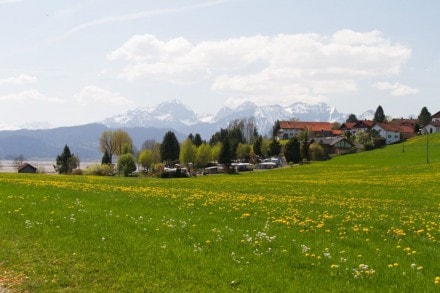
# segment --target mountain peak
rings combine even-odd
[[[292,104],[291,106],[285,107],[279,105],[263,106],[259,106],[249,100],[241,104],[237,108],[223,107],[216,115],[200,114],[196,113],[179,100],[175,99],[171,99],[149,108],[137,109],[129,111],[124,114],[111,117],[102,122],[109,127],[144,127],[171,128],[182,133],[200,133],[203,137],[207,138],[220,129],[228,126],[231,121],[239,119],[249,118],[254,117],[259,132],[264,135],[269,134],[275,121],[278,120],[288,120],[295,118],[304,121],[345,121],[347,115],[339,113],[335,108],[323,103],[313,105],[300,102]]]

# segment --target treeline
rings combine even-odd
[[[101,164],[95,164],[87,167],[84,172],[88,174],[99,175],[113,175],[118,174],[129,176],[136,171],[147,174],[158,174],[168,167],[181,166],[193,170],[202,169],[206,167],[221,164],[225,166],[227,171],[230,170],[232,162],[247,162],[255,164],[266,158],[283,154],[293,162],[297,162],[303,158],[297,149],[297,143],[282,145],[277,140],[264,137],[258,133],[254,118],[233,121],[227,128],[221,129],[217,132],[207,141],[202,139],[199,133],[190,134],[183,142],[179,142],[173,131],[168,131],[161,142],[148,139],[144,141],[140,149],[135,147],[129,134],[122,129],[105,131],[100,136],[99,143],[102,154]],[[82,174],[79,170],[79,158],[73,155],[66,144],[62,154],[57,157],[57,163],[54,167],[58,173],[67,174],[71,173]]]

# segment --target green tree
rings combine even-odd
[[[229,168],[233,159],[233,153],[231,149],[231,145],[230,140],[231,139],[227,138],[223,141],[219,154],[219,163],[226,165],[227,171],[229,171]]]
[[[79,158],[78,158],[71,153],[70,149],[66,144],[65,146],[62,153],[56,157],[56,164],[54,167],[56,171],[60,174],[69,174],[73,172],[71,171],[79,166]]]
[[[384,111],[381,105],[379,105],[376,110],[375,112],[373,121],[377,123],[381,123],[386,122],[386,117],[384,113]]]
[[[145,149],[141,151],[139,155],[138,162],[144,170],[145,170],[149,171],[151,168],[154,162],[153,151],[148,149]]]
[[[265,139],[262,140],[261,149],[261,153],[262,157],[265,157],[270,156],[270,148],[271,140],[265,138]]]
[[[308,138],[309,136],[307,131],[306,130],[303,134],[303,137],[301,147],[301,157],[304,161],[304,159],[308,161],[310,160],[309,153],[309,149],[310,143]]]
[[[357,123],[359,121],[355,114],[350,114],[346,120],[347,123]]]
[[[309,155],[312,161],[319,161],[324,159],[324,150],[322,146],[315,142],[309,146]]]
[[[222,147],[222,143],[221,142],[217,142],[216,144],[211,147],[211,160],[214,162],[219,162],[219,158]]]
[[[196,133],[194,137],[194,140],[193,141],[196,147],[200,147],[203,143],[202,139],[200,135],[201,134]]]
[[[355,141],[361,144],[369,143],[372,142],[372,139],[369,133],[365,132],[364,130],[360,130],[359,132],[358,130],[355,136]]]
[[[179,159],[180,150],[180,146],[178,141],[173,131],[168,131],[165,135],[163,139],[162,143],[160,147],[161,161],[166,163],[167,165]]]
[[[270,144],[269,149],[269,156],[279,156],[280,152],[281,154],[281,149],[282,149],[281,145],[279,141],[275,139],[274,138]]]
[[[424,126],[428,124],[432,121],[432,116],[430,112],[428,111],[427,107],[423,107],[418,117],[418,123],[423,126]]]
[[[198,148],[195,163],[196,161],[196,165],[200,168],[206,167],[209,162],[210,162],[211,158],[211,148],[209,144],[203,143]]]
[[[197,148],[194,144],[191,138],[187,138],[182,144],[180,148],[179,161],[187,166],[191,163],[195,163],[194,162],[196,158]]]
[[[263,138],[260,134],[255,140],[255,141],[253,145],[253,150],[256,156],[262,156],[262,148]]]
[[[287,161],[288,162],[297,163],[299,162],[301,157],[300,150],[300,143],[296,137],[293,137],[286,143],[284,151],[284,155]]]
[[[99,140],[100,144],[100,149],[103,154],[106,150],[110,158],[110,163],[114,154],[118,156],[124,153],[122,149],[124,145],[133,145],[132,140],[128,133],[123,130],[119,129],[111,132],[111,130],[103,132]]]
[[[251,146],[248,144],[243,143],[239,143],[236,150],[236,158],[239,160],[245,161],[246,160],[249,158],[251,150]]]
[[[136,169],[136,162],[134,156],[130,153],[126,153],[128,154],[123,154],[119,156],[117,164],[117,168],[119,173],[123,173],[126,177],[133,173]]]
[[[129,154],[127,153],[134,154],[134,152],[132,144],[124,143],[122,146],[121,150],[120,155],[125,154]]]

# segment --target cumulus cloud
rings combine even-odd
[[[85,86],[79,93],[74,96],[74,99],[78,102],[83,106],[96,105],[97,103],[103,105],[104,107],[109,106],[121,106],[130,105],[132,102],[127,98],[117,93],[112,92],[95,86]]]
[[[36,102],[57,103],[63,103],[63,100],[56,98],[50,97],[42,93],[37,90],[27,90],[19,93],[0,96],[0,101],[5,102],[23,103],[32,102]]]
[[[420,91],[416,88],[412,88],[406,85],[397,82],[393,83],[387,82],[378,82],[374,84],[373,83],[373,87],[379,90],[385,91],[389,91],[390,96],[404,96],[416,94]]]
[[[109,60],[121,62],[124,66],[119,75],[121,78],[136,82],[159,83],[168,82],[178,84],[190,84],[209,80],[213,91],[242,99],[248,97],[263,104],[274,103],[286,104],[298,100],[313,102],[325,100],[326,95],[358,91],[361,80],[388,77],[398,75],[411,54],[411,50],[404,46],[386,39],[380,31],[360,32],[349,30],[340,30],[331,35],[309,34],[283,34],[272,36],[261,35],[214,41],[206,41],[195,43],[181,37],[168,40],[162,40],[153,35],[147,34],[134,36],[121,46],[108,55]]]
[[[0,79],[0,85],[18,85],[29,84],[37,82],[37,77],[30,75],[25,74],[21,74],[17,76]]]

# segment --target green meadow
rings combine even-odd
[[[266,171],[258,171],[233,175],[213,175],[184,179],[172,179],[6,174],[0,174],[0,287],[16,291],[43,292],[47,291],[140,292],[224,291],[303,292],[314,291],[429,292],[440,291],[440,135],[429,135],[429,164],[427,164],[426,136],[419,136],[407,142],[368,152],[337,157],[329,161]]]

